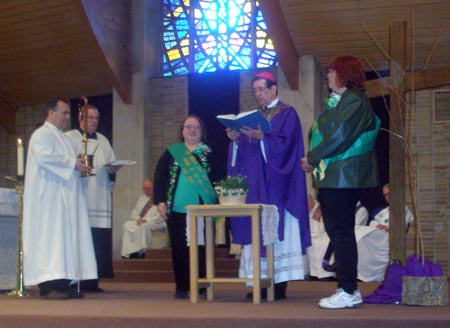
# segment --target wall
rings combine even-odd
[[[449,151],[450,131],[450,121],[444,122],[434,122],[432,104],[433,90],[422,90],[416,92],[416,105],[412,112],[413,123],[412,128],[412,147],[415,160],[414,172],[417,188],[417,200],[419,221],[422,229],[426,257],[430,260],[440,263],[443,267],[445,274],[450,275],[450,155]],[[450,90],[450,86],[444,89]]]

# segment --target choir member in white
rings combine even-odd
[[[131,214],[131,219],[123,224],[123,231],[121,257],[128,258],[133,254],[137,253],[137,258],[144,258],[145,249],[150,248],[152,239],[152,235],[154,231],[165,231],[166,227],[166,224],[157,207],[153,202],[153,192],[154,184],[152,180],[147,179],[143,181],[143,193],[139,198]]]
[[[115,181],[115,173],[121,166],[109,165],[116,160],[114,152],[107,138],[97,131],[100,115],[99,111],[94,105],[88,105],[87,114],[87,127],[85,131],[81,129],[83,117],[79,117],[80,125],[79,129],[72,130],[66,133],[70,138],[77,154],[83,154],[83,131],[86,132],[87,139],[87,155],[94,155],[94,164],[92,170],[94,176],[88,177],[83,180],[87,193],[89,216],[98,268],[98,278],[113,278],[112,257],[112,192]],[[83,281],[81,285],[81,290],[94,292],[103,291],[98,286],[98,280],[94,281]]]

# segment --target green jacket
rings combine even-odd
[[[336,107],[324,110],[320,114],[317,120],[318,127],[323,140],[308,152],[307,157],[308,163],[314,167],[318,166],[322,159],[335,157],[347,151],[363,133],[375,129],[376,125],[376,117],[372,109],[371,103],[367,97],[362,91],[355,89],[347,89],[342,95],[340,100]],[[368,188],[378,186],[378,174],[376,154],[373,148],[362,154],[346,158],[330,163],[326,169],[325,173],[325,177],[321,179],[317,176],[313,175],[313,183],[316,188]]]

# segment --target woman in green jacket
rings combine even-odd
[[[327,108],[320,113],[311,130],[310,150],[302,161],[302,169],[313,174],[313,182],[318,191],[318,199],[321,205],[324,223],[334,251],[338,284],[337,292],[330,297],[320,299],[319,306],[323,308],[346,308],[357,307],[362,304],[362,297],[357,285],[357,248],[354,232],[356,203],[360,198],[362,189],[378,186],[378,171],[374,143],[379,129],[380,121],[373,112],[371,104],[364,92],[364,72],[362,64],[357,58],[349,56],[335,57],[329,64],[327,75],[329,86],[332,92],[330,98],[327,102]]]

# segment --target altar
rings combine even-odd
[[[17,285],[17,276],[18,234],[18,197],[14,189],[0,188],[0,290],[8,290],[15,289]]]

